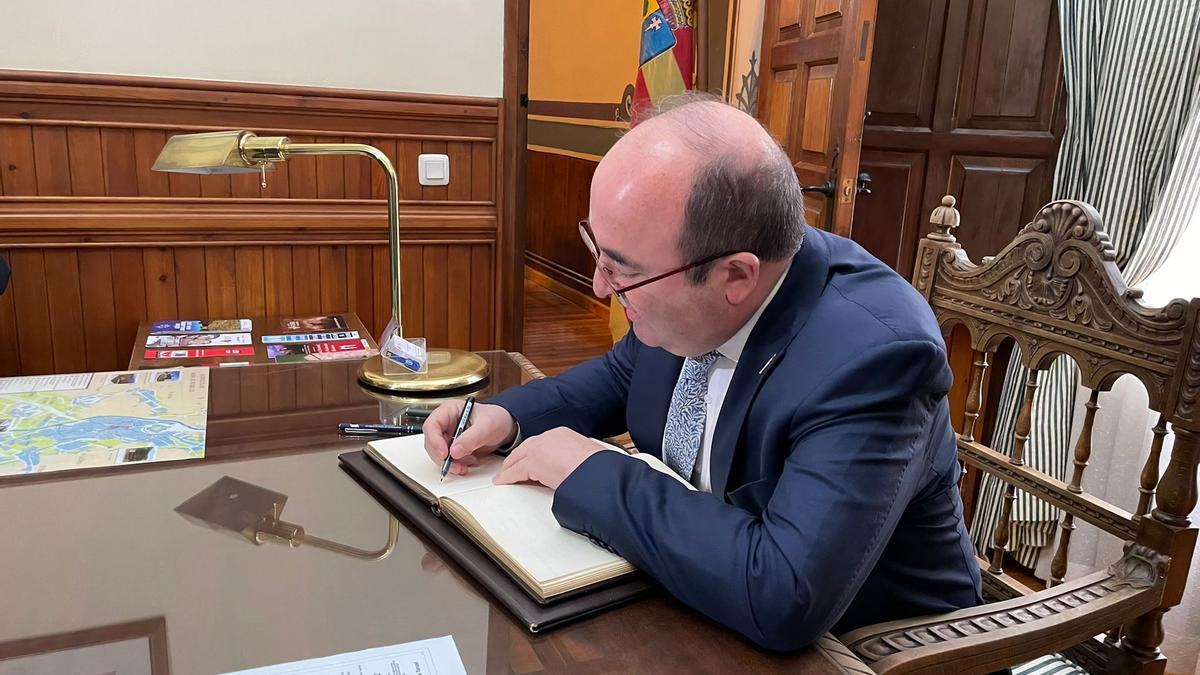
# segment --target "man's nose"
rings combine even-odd
[[[592,286],[594,294],[599,298],[604,299],[608,297],[612,294],[612,289],[606,280],[602,277],[598,267],[594,269],[592,280]]]

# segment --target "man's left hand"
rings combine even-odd
[[[594,453],[604,451],[596,443],[566,427],[559,427],[523,441],[504,461],[501,471],[493,479],[494,484],[508,484],[531,481],[556,489],[580,464]]]

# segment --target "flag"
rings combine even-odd
[[[695,29],[695,0],[644,0],[640,32],[639,66],[634,89],[631,126],[635,126],[645,108],[668,96],[692,89],[695,83],[694,33]],[[629,327],[623,309],[614,296],[610,298],[609,328],[615,343],[627,332]]]

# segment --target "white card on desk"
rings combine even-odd
[[[347,673],[359,673],[368,675],[467,675],[452,636],[436,638],[312,659],[239,671],[225,675],[343,675]]]

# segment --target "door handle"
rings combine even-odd
[[[835,187],[832,180],[828,180],[822,184],[801,186],[802,192],[816,192],[821,194],[828,198],[833,198],[835,191]]]
[[[857,181],[857,194],[871,194],[870,185],[872,179],[869,173],[863,172],[858,174]]]

